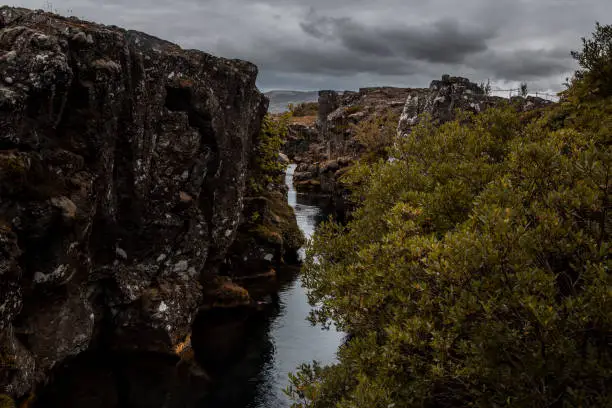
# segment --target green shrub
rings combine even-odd
[[[612,95],[612,25],[601,25],[596,22],[596,29],[591,38],[582,38],[583,46],[582,51],[572,51],[572,55],[583,69],[576,72],[575,80],[584,80],[589,89],[594,93],[601,96],[608,96]]]
[[[261,216],[259,212],[257,211],[255,211],[251,216],[251,220],[249,220],[253,223],[256,223],[260,218]]]
[[[496,108],[437,127],[425,119],[409,135],[395,143],[388,155],[394,158],[356,166],[346,177],[356,182],[355,197],[361,204],[347,225],[326,223],[319,229],[309,247],[303,277],[313,309],[311,321],[325,326],[334,323],[352,337],[338,352],[339,363],[328,367],[305,365],[293,376],[288,392],[295,400],[295,406],[316,408],[391,407],[612,407],[609,380],[612,369],[612,280],[611,269],[612,195],[612,98],[595,99],[575,90],[585,84],[581,78],[570,89],[566,100],[527,122],[511,107]]]
[[[390,110],[388,110],[380,114],[359,122],[351,127],[354,133],[356,139],[366,150],[366,159],[375,159],[381,157],[386,157],[388,148],[392,145],[394,139],[397,131],[399,116]]]
[[[319,107],[317,102],[304,102],[296,105],[292,104],[288,104],[289,111],[293,116],[297,117],[314,116],[318,115],[318,109]]]
[[[279,154],[282,146],[287,137],[289,114],[285,114],[277,116],[266,115],[262,122],[259,138],[255,147],[256,152],[254,162],[252,165],[251,176],[249,183],[249,187],[252,195],[260,193],[265,190],[266,185],[279,179],[286,169],[286,165],[279,161]]]

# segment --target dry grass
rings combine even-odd
[[[315,122],[316,123],[317,118],[316,114],[311,116],[306,116],[298,117],[292,116],[290,119],[290,124],[300,124],[310,126],[314,126]]]

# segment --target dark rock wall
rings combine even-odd
[[[60,361],[93,347],[171,353],[187,336],[202,298],[202,288],[213,276],[234,239],[242,213],[247,165],[268,103],[255,86],[257,67],[247,62],[217,58],[199,51],[187,50],[145,34],[23,9],[4,7],[0,9],[0,355],[0,388],[16,397],[24,394]]]

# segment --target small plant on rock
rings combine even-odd
[[[282,115],[273,117],[269,114],[263,119],[257,145],[255,148],[257,152],[253,167],[252,176],[249,182],[249,186],[253,193],[260,193],[265,190],[266,186],[270,183],[278,180],[284,172],[286,167],[279,159],[279,153],[287,135],[288,127],[288,121],[292,114],[288,113]]]

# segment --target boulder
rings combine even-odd
[[[278,156],[278,160],[281,164],[285,165],[289,165],[290,164],[290,160],[289,157],[285,154],[281,152]]]
[[[279,188],[274,191],[268,191],[257,197],[250,197],[245,200],[245,206],[244,219],[239,228],[237,237],[229,252],[225,266],[232,277],[240,280],[251,277],[266,276],[274,278],[276,274],[269,274],[270,270],[287,264],[292,264],[298,261],[298,251],[304,243],[304,237],[298,226],[293,209],[288,205],[286,193]]]

